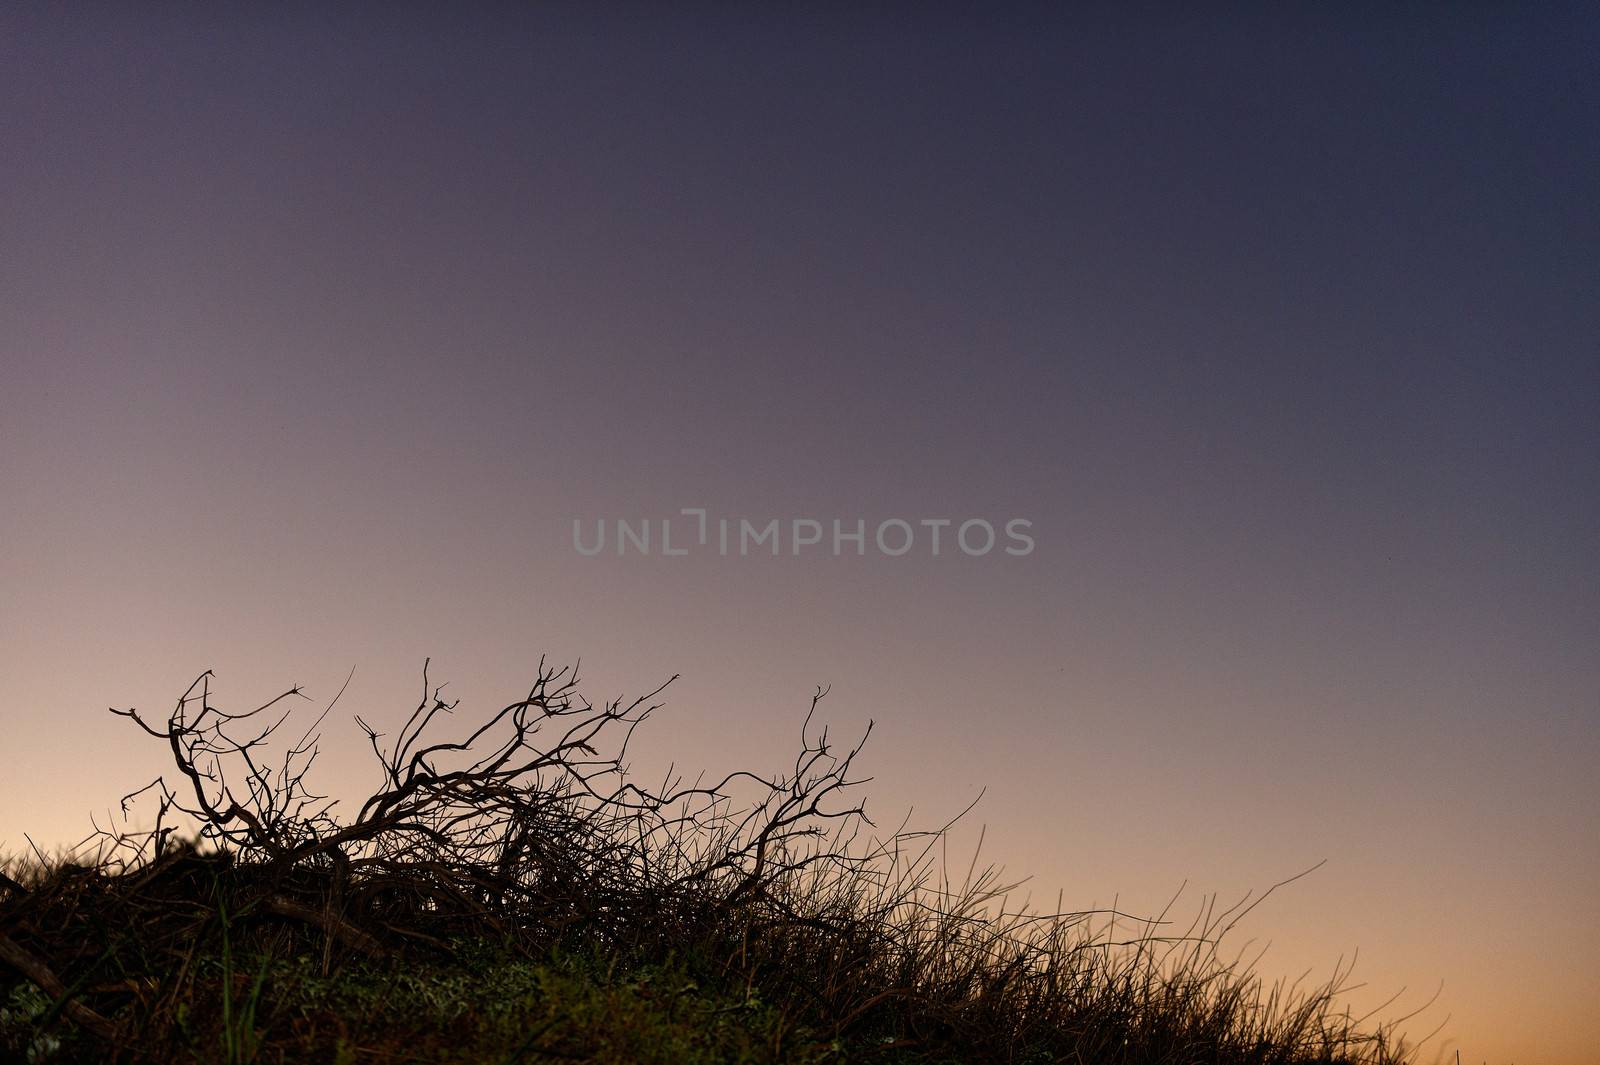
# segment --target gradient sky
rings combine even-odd
[[[0,17],[0,736],[0,847],[67,842],[163,763],[107,706],[162,710],[207,667],[223,699],[253,706],[295,681],[324,700],[357,668],[325,740],[324,783],[351,793],[372,779],[351,714],[394,724],[414,705],[423,657],[469,708],[490,709],[524,691],[539,655],[583,660],[593,698],[643,690],[682,672],[642,757],[711,768],[776,766],[791,749],[813,684],[840,733],[876,718],[869,811],[943,821],[984,788],[985,855],[1032,880],[1035,898],[1154,911],[1177,889],[1233,896],[1328,860],[1249,919],[1268,975],[1320,973],[1359,948],[1357,1003],[1440,1001],[1411,1026],[1465,1061],[1580,1064],[1599,1042],[1600,716],[1600,18],[1579,8],[1452,5],[1208,14],[822,8],[786,18],[707,8],[472,16],[278,9],[130,16],[92,5]],[[579,557],[571,521],[659,518],[696,505],[735,519],[1029,518],[1038,544],[1031,556]]]

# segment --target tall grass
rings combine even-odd
[[[804,721],[792,770],[777,776],[734,772],[714,785],[639,787],[624,770],[628,741],[658,703],[590,705],[575,692],[575,675],[541,666],[534,688],[451,743],[433,738],[434,723],[453,710],[424,679],[423,700],[387,746],[364,722],[385,779],[355,818],[343,822],[306,784],[316,747],[312,731],[269,762],[278,699],[240,715],[213,707],[206,674],[161,725],[121,711],[174,752],[175,778],[140,789],[158,804],[154,830],[101,834],[80,863],[13,862],[0,903],[0,993],[38,986],[56,1008],[0,1027],[0,1039],[25,1050],[53,1025],[63,1036],[60,1054],[83,1059],[281,1061],[379,1048],[393,1060],[642,1060],[643,1046],[676,1047],[679,1060],[808,1061],[1397,1064],[1415,1056],[1392,1023],[1370,1025],[1341,1007],[1348,968],[1315,985],[1266,983],[1231,945],[1234,926],[1264,895],[1225,907],[1207,899],[1189,922],[1104,911],[1038,912],[1010,904],[1015,887],[992,865],[948,874],[948,830],[877,832],[854,796],[860,742],[838,751],[815,721],[821,690]],[[387,989],[331,1010],[328,986]],[[400,986],[420,1004],[398,1015],[387,1008]]]

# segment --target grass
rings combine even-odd
[[[205,1062],[398,1062],[481,1063],[574,1060],[608,1063],[815,1062],[838,1060],[840,1055],[754,996],[704,990],[684,966],[669,963],[620,971],[591,959],[554,958],[536,962],[480,944],[460,944],[469,960],[400,968],[356,963],[324,976],[314,955],[248,958],[257,975],[249,982],[222,957],[202,959],[196,978],[176,1004],[144,1007],[138,1048],[127,1052],[134,1060]],[[52,1032],[46,1022],[50,1002],[30,984],[15,985],[0,1025],[0,1055],[11,1061],[101,1061],[108,1055],[102,1042],[68,1025]]]
[[[1414,1057],[1392,1024],[1367,1027],[1339,1007],[1346,970],[1313,987],[1267,985],[1227,949],[1231,929],[1260,898],[1221,908],[1208,901],[1188,923],[1095,912],[1042,914],[1012,909],[999,871],[974,865],[957,881],[944,872],[942,831],[876,833],[849,795],[858,744],[838,754],[808,714],[792,773],[731,775],[716,786],[639,788],[627,780],[622,757],[634,730],[656,707],[645,700],[592,706],[574,694],[575,676],[542,667],[535,688],[454,743],[435,741],[428,729],[453,707],[432,690],[387,747],[368,729],[386,780],[354,819],[340,820],[304,786],[315,740],[290,747],[274,772],[263,754],[282,719],[262,730],[254,711],[231,715],[212,706],[205,676],[158,726],[121,711],[174,751],[176,787],[161,780],[145,789],[160,805],[153,831],[101,835],[89,861],[12,860],[0,885],[0,1059],[35,1062],[374,1062],[819,1063],[1072,1062],[1081,1065],[1394,1065]],[[605,754],[603,733],[618,731],[622,741]]]

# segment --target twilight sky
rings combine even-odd
[[[0,737],[0,848],[69,841],[163,761],[105,707],[164,708],[206,667],[224,700],[252,706],[296,681],[325,701],[357,669],[326,734],[322,781],[351,794],[372,779],[351,714],[396,724],[414,704],[423,657],[470,713],[516,697],[540,656],[583,660],[592,698],[639,692],[682,672],[639,758],[713,768],[780,763],[816,683],[841,734],[876,718],[870,811],[943,821],[984,788],[985,856],[1032,880],[1036,898],[1154,911],[1177,889],[1231,896],[1329,860],[1250,918],[1267,974],[1325,973],[1359,947],[1355,1004],[1440,999],[1412,1028],[1463,1061],[1580,1064],[1600,1041],[1600,834],[1600,268],[1600,18],[1576,8],[1475,5],[1207,15],[818,9],[808,16],[618,6],[608,15],[554,6],[541,15],[291,10],[130,17],[97,6],[0,15]],[[691,506],[731,519],[867,523],[868,549],[726,556],[579,555],[571,523],[668,518]],[[870,530],[886,519],[1031,520],[1032,554],[879,553]]]

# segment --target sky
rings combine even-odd
[[[224,705],[253,706],[296,682],[324,702],[356,671],[325,731],[322,782],[353,797],[374,773],[351,715],[396,725],[415,703],[424,658],[470,715],[518,698],[540,658],[581,662],[591,699],[647,691],[675,673],[667,709],[636,742],[663,764],[720,769],[782,765],[816,685],[837,735],[873,722],[868,813],[939,823],[984,794],[961,831],[1044,900],[1141,910],[1258,890],[1326,859],[1245,923],[1267,976],[1322,974],[1358,952],[1356,1004],[1437,1002],[1408,1028],[1466,1062],[1580,1064],[1600,1040],[1600,833],[1600,269],[1600,18],[1578,7],[1497,5],[1121,11],[1113,7],[612,7],[185,10],[141,14],[91,5],[0,14],[0,743],[0,850],[69,843],[164,763],[109,706],[162,711],[206,668]],[[780,523],[781,550],[715,551],[717,520]],[[653,551],[615,551],[616,521],[654,525]],[[969,553],[951,538],[969,520],[998,530],[993,550]],[[898,518],[914,536],[904,554],[879,548],[874,532]],[[614,536],[593,558],[576,549],[574,524]],[[795,519],[818,522],[820,544],[792,546]]]

